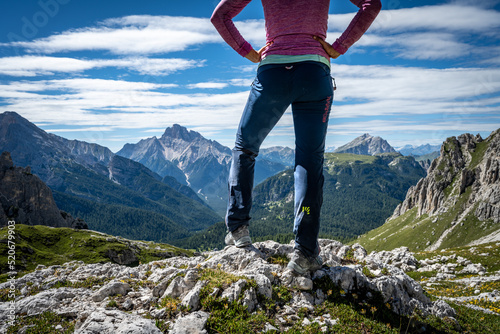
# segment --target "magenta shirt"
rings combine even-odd
[[[315,54],[330,58],[319,42],[315,41],[311,36],[317,36],[326,39],[329,7],[330,0],[262,0],[266,25],[266,41],[274,43],[263,53],[263,57],[270,55],[298,55]],[[235,26],[232,20],[252,0],[222,0],[212,14],[211,21],[224,40],[243,57],[251,51],[252,47],[241,35]],[[365,33],[381,9],[380,0],[349,0],[359,8],[357,13],[345,31],[332,45],[337,52],[343,54]]]

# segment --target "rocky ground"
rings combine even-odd
[[[347,246],[333,240],[321,240],[320,245],[325,267],[305,277],[296,277],[285,269],[294,246],[270,241],[255,243],[251,248],[239,249],[231,246],[219,251],[208,252],[192,257],[174,257],[133,267],[110,263],[100,264],[86,264],[76,261],[49,267],[42,266],[12,282],[16,290],[14,308],[16,316],[15,326],[9,327],[8,316],[12,305],[3,293],[11,287],[11,282],[1,283],[2,299],[0,306],[0,332],[27,333],[29,329],[38,326],[33,318],[55,318],[47,324],[54,332],[79,333],[170,333],[245,332],[245,328],[255,332],[301,332],[315,329],[319,332],[340,332],[345,324],[344,317],[323,305],[331,302],[355,305],[356,314],[387,318],[387,313],[400,317],[409,317],[417,312],[422,317],[430,316],[460,326],[455,319],[456,311],[441,299],[432,301],[418,282],[408,276],[405,272],[424,272],[450,275],[451,262],[436,258],[419,261],[404,247],[392,251],[367,254],[360,245]],[[467,262],[465,258],[455,257],[456,261],[466,264],[465,270],[482,272],[481,265]],[[425,284],[436,283],[427,276]],[[390,332],[391,326],[388,322],[386,330]]]
[[[461,304],[486,313],[500,315],[500,264],[499,260],[500,246],[499,241],[487,244],[450,249],[431,252],[423,252],[414,254],[420,259],[418,269],[407,274],[419,281],[428,293],[441,299]]]

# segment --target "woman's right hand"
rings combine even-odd
[[[264,52],[266,48],[273,44],[273,42],[269,42],[258,51],[256,51],[253,49],[244,57],[255,63],[259,63],[261,60],[262,53]]]
[[[341,54],[334,49],[331,44],[316,36],[313,36],[314,39],[319,42],[330,57],[334,59],[338,58]]]

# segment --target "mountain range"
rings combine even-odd
[[[225,208],[227,176],[231,155],[230,149],[195,132],[176,124],[166,129],[163,135],[142,140],[136,144],[126,144],[116,155],[104,146],[64,138],[47,133],[14,112],[0,113],[0,151],[10,151],[14,164],[23,167],[27,166],[51,188],[58,207],[76,217],[81,217],[88,223],[89,228],[126,237],[168,242],[185,247],[197,248],[200,238],[211,242],[203,244],[208,247],[220,246],[220,241],[206,236],[224,234],[223,216]],[[325,202],[323,209],[322,235],[346,241],[381,225],[404,197],[408,189],[426,174],[413,157],[405,157],[398,153],[383,139],[366,134],[337,149],[365,154],[343,153],[326,153],[325,158]],[[271,239],[288,242],[291,237],[291,224],[293,220],[293,169],[294,150],[286,147],[263,148],[258,158],[254,199],[252,234],[258,240]]]
[[[464,134],[457,137],[450,137],[441,146],[440,157],[433,161],[428,171],[428,175],[409,189],[403,202],[397,206],[392,215],[384,225],[363,235],[357,241],[369,250],[393,249],[402,245],[414,250],[432,250],[478,244],[500,240],[500,128],[483,140],[479,135]]]
[[[413,157],[405,157],[398,153],[385,153],[372,156],[347,153],[325,153],[324,174],[324,198],[321,216],[320,237],[346,241],[352,239],[383,224],[400,202],[404,200],[408,188],[426,175],[425,171]],[[294,218],[294,178],[292,169],[288,169],[269,178],[255,187],[253,194],[254,199],[251,213],[250,232],[253,239],[258,241],[270,239],[287,244],[293,237],[292,231]],[[174,245],[192,248],[210,249],[223,247],[222,239],[216,237],[225,234],[225,225],[221,222],[186,239],[174,241]]]
[[[435,152],[439,152],[441,147],[441,145],[435,145],[425,144],[423,145],[406,145],[400,148],[397,148],[397,151],[406,156],[408,155],[417,156],[421,156],[431,154]]]
[[[189,130],[175,123],[172,128],[168,128],[160,138],[155,137],[144,139],[135,144],[127,144],[116,154],[141,163],[161,176],[173,176],[179,183],[188,185],[215,210],[222,216],[225,214],[227,199],[227,181],[229,174],[230,163],[232,158],[231,149],[211,140],[204,138],[200,133]],[[293,159],[293,150],[285,148],[272,148],[263,151],[256,165],[255,176],[255,183],[257,184],[287,167]]]
[[[14,164],[21,167],[27,167],[51,188],[58,207],[76,217],[83,218],[91,229],[126,237],[159,241],[165,241],[189,236],[193,232],[210,226],[222,218],[211,209],[188,187],[177,182],[175,178],[168,176],[162,177],[141,164],[113,153],[106,147],[75,140],[69,140],[44,131],[15,112],[5,112],[0,115],[0,152],[10,152]]]

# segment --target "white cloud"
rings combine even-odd
[[[254,49],[258,50],[266,44],[265,20],[246,20],[244,21],[236,21],[235,25],[238,29],[244,38],[250,43],[251,43]]]
[[[232,79],[230,80],[230,84],[234,86],[249,87],[252,83],[254,79],[243,79],[239,78],[237,79]]]
[[[0,58],[0,74],[11,76],[26,76],[51,75],[55,72],[81,72],[93,68],[95,65],[88,61],[61,57],[57,58],[55,57],[23,56],[21,57],[10,57]]]
[[[354,122],[350,122],[329,126],[329,130],[333,133],[355,134],[374,133],[392,133],[396,130],[403,133],[408,132],[437,131],[442,131],[444,128],[447,131],[463,131],[464,127],[467,127],[469,132],[490,132],[495,130],[498,128],[497,124],[485,123],[477,122],[477,119],[471,123],[468,119],[462,119],[458,118],[452,120],[429,122],[424,123],[420,120],[377,120]]]
[[[117,80],[78,78],[76,79],[13,82],[9,84],[0,85],[0,96],[6,105],[4,110],[15,110],[21,113],[31,121],[49,124],[80,126],[87,127],[92,126],[136,129],[157,128],[159,124],[170,124],[174,122],[188,125],[192,124],[212,126],[221,129],[228,127],[234,127],[237,122],[249,92],[236,93],[206,94],[173,94],[160,91],[170,85],[144,82],[132,82]]]
[[[210,19],[187,17],[157,16],[142,15],[144,16],[129,16],[106,20],[96,27],[90,27],[73,30],[69,30],[59,34],[28,42],[15,42],[10,45],[24,48],[31,52],[35,52],[47,54],[61,52],[88,50],[99,50],[108,51],[115,54],[155,54],[179,51],[205,43],[212,43],[222,41],[209,20]]]
[[[415,31],[422,30],[466,32],[487,33],[493,29],[500,27],[500,13],[494,10],[478,7],[477,5],[469,6],[450,4],[426,6],[388,10],[382,10],[378,17],[370,28],[371,31],[382,31],[394,33],[411,30]],[[333,27],[337,25],[331,20]],[[346,17],[342,17],[345,21]]]
[[[195,94],[168,93],[164,90],[172,85],[146,82],[81,78],[59,80],[21,81],[0,85],[0,96],[6,105],[4,109],[22,111],[33,121],[54,124],[132,128],[158,128],[158,124],[176,122],[188,126],[203,126],[221,129],[234,128],[238,122],[248,95],[248,87],[237,93]],[[476,119],[498,115],[500,84],[500,69],[463,68],[447,69],[432,69],[380,66],[361,66],[333,65],[333,71],[337,79],[338,88],[336,92],[331,116],[334,122],[348,118],[375,117],[419,117],[427,115],[453,115],[462,119],[467,115]],[[195,87],[215,87],[229,84],[222,82],[202,82]],[[291,119],[287,115],[279,126],[291,126]]]
[[[364,110],[363,105],[367,107],[365,112],[380,113],[393,113],[404,112],[408,113],[451,112],[465,101],[476,101],[478,111],[489,106],[487,105],[480,106],[480,102],[485,99],[487,94],[498,94],[500,90],[500,69],[482,68],[461,68],[435,69],[382,66],[361,66],[333,65],[332,72],[336,78],[337,88],[335,100],[342,102],[347,102],[355,100],[369,103],[356,104],[357,110]],[[351,106],[343,106],[343,108],[351,108]],[[431,112],[430,108],[437,108]]]
[[[468,39],[468,43],[464,42],[463,36],[479,35],[497,39],[500,26],[500,12],[480,5],[465,4],[446,4],[440,5],[393,9],[383,9],[368,31],[356,45],[356,48],[367,46],[381,46],[392,52],[397,52],[401,57],[413,59],[449,59],[454,54],[464,55],[463,51],[473,47],[474,39]],[[87,50],[99,50],[121,55],[147,55],[183,51],[189,49],[198,50],[202,44],[223,42],[208,18],[138,15],[107,19],[95,26],[66,31],[59,34],[26,42],[14,42],[9,45],[25,48],[27,51],[45,54]],[[257,49],[265,43],[265,28],[264,19],[256,20],[234,21],[244,37]],[[344,14],[334,14],[329,16],[329,41],[333,42],[348,25],[356,12]],[[159,74],[163,72],[154,68]]]
[[[229,84],[220,82],[203,82],[199,83],[187,85],[187,88],[192,89],[220,89],[225,88],[230,85]]]
[[[106,132],[115,130],[111,127],[86,127],[84,128],[71,128],[73,129],[68,128],[64,128],[56,129],[58,128],[53,129],[47,128],[44,130],[50,133],[72,132],[82,132],[101,131],[106,131]]]
[[[52,75],[56,73],[77,73],[92,69],[109,67],[124,68],[145,75],[167,75],[177,71],[204,66],[204,61],[200,61],[172,58],[159,58],[155,59],[138,57],[134,58],[112,59],[100,59],[84,60],[66,57],[34,56],[19,56],[17,57],[8,57],[0,58],[0,74],[11,76],[25,76],[30,77],[40,75]]]
[[[376,47],[388,53],[394,53],[400,57],[408,59],[433,60],[442,59],[453,59],[473,55],[489,58],[489,55],[484,54],[485,49],[491,53],[495,49],[480,47],[475,43],[482,38],[487,38],[493,41],[498,39],[498,31],[500,27],[500,12],[477,5],[466,4],[468,5],[447,4],[441,5],[382,10],[368,31],[360,40],[350,52],[356,52],[356,49],[368,46]],[[329,22],[328,41],[333,42],[342,32],[346,28],[355,13],[344,14],[330,15]]]

